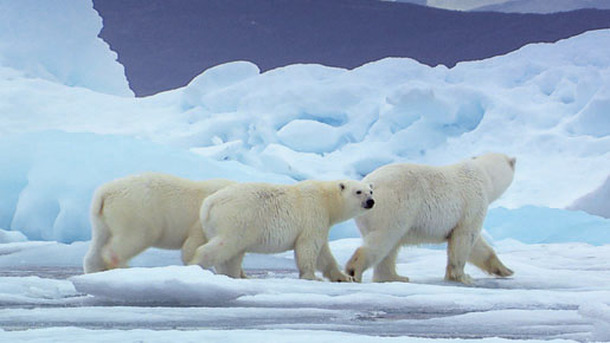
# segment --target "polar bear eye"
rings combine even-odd
[[[357,196],[358,195],[362,194],[362,192],[363,191],[359,190],[357,191],[356,192]]]

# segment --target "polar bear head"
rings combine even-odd
[[[503,194],[513,181],[515,170],[516,158],[499,153],[490,153],[479,156],[473,158],[474,163],[481,168],[490,181],[490,182],[487,194],[490,203],[497,199]]]
[[[338,217],[343,221],[357,216],[374,207],[375,202],[373,195],[373,188],[371,184],[352,180],[344,180],[338,182],[338,188],[341,200],[342,213]]]

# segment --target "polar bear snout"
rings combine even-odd
[[[366,209],[370,209],[374,206],[375,202],[374,199],[370,198],[369,198],[363,202],[362,207]]]

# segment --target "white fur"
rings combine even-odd
[[[395,261],[398,251],[402,245],[448,242],[448,260],[445,279],[470,284],[472,280],[464,272],[465,261],[469,261],[487,272],[501,276],[508,276],[513,273],[501,263],[492,249],[480,235],[481,229],[489,204],[500,196],[509,186],[513,180],[515,159],[502,154],[492,153],[463,161],[453,165],[438,167],[409,164],[394,164],[381,167],[365,177],[363,182],[372,183],[375,188],[376,205],[374,209],[356,219],[357,225],[363,236],[363,246],[356,251],[346,266],[346,272],[360,282],[363,271],[374,265],[374,281],[408,281],[408,278],[397,275],[395,269]]]
[[[94,194],[90,211],[92,230],[92,239],[89,250],[84,259],[84,273],[96,272],[119,267],[126,267],[129,260],[149,247],[155,247],[167,249],[182,249],[183,262],[188,262],[192,257],[196,248],[206,241],[200,228],[199,215],[200,206],[205,198],[219,189],[234,183],[228,180],[217,179],[197,182],[169,175],[156,173],[146,173],[141,175],[130,176],[109,182],[99,187]]]
[[[297,264],[301,278],[316,279],[315,270],[319,270],[332,281],[352,281],[339,268],[328,246],[328,233],[332,225],[347,220],[367,211],[367,201],[372,202],[372,191],[369,185],[355,181],[305,181],[292,185],[275,185],[263,183],[252,183],[238,184],[225,188],[204,200],[200,213],[204,234],[209,238],[209,242],[198,248],[192,264],[198,264],[205,268],[214,267],[217,272],[234,277],[240,277],[240,267],[245,252],[268,253],[276,253],[294,249]]]

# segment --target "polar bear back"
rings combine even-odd
[[[130,176],[110,182],[100,187],[96,192],[95,199],[100,199],[102,204],[92,204],[91,210],[93,215],[100,215],[107,224],[111,232],[116,229],[133,228],[147,234],[142,239],[149,240],[152,246],[169,249],[180,249],[189,230],[199,219],[199,210],[203,199],[213,192],[234,182],[227,180],[194,181],[160,173],[144,173],[139,175]]]

